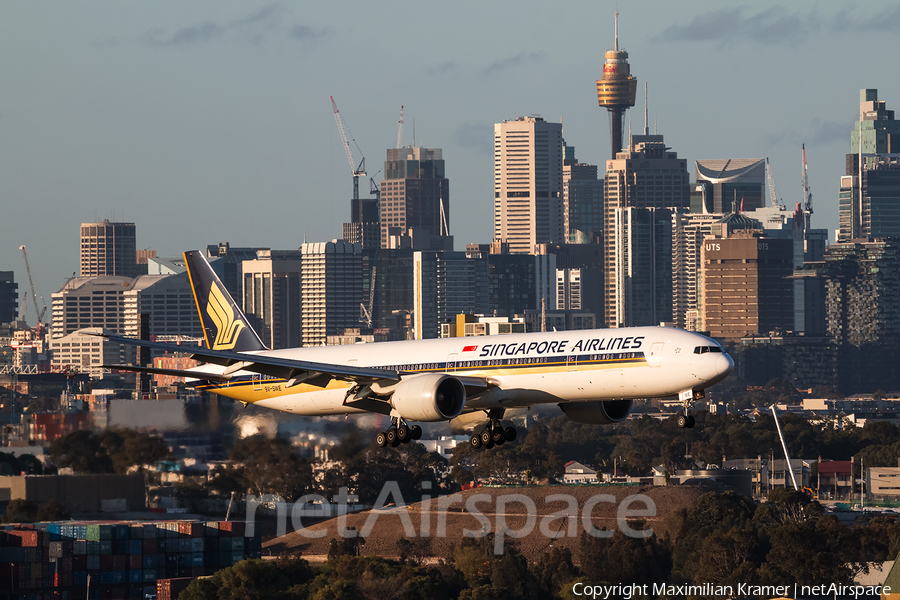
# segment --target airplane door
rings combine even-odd
[[[258,373],[252,374],[252,382],[254,391],[258,391],[262,390],[262,386],[261,379],[262,375]]]
[[[458,358],[458,353],[452,353],[448,355],[447,361],[446,372],[456,372],[456,366]]]
[[[661,364],[661,356],[664,345],[664,342],[657,342],[652,344],[648,358],[647,359],[649,367],[659,367]]]
[[[577,355],[567,355],[567,371],[571,372],[573,371],[577,371]]]

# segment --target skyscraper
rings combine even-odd
[[[414,302],[414,325],[415,339],[438,338],[441,333],[441,325],[450,319],[455,321],[456,315],[464,313],[477,314],[488,314],[488,269],[487,258],[480,256],[470,257],[464,252],[414,252],[413,259]]]
[[[80,230],[80,277],[107,276],[119,276],[132,278],[137,277],[135,223],[115,223],[106,220],[98,223],[82,223]]]
[[[671,320],[671,283],[668,292],[669,314],[664,306],[655,302],[647,310],[630,307],[633,302],[646,303],[650,298],[628,292],[635,287],[630,279],[632,273],[658,283],[666,278],[666,273],[654,274],[653,269],[665,269],[671,282],[671,245],[665,250],[666,260],[660,260],[664,241],[662,235],[671,244],[671,223],[663,225],[659,218],[663,213],[652,214],[626,213],[626,209],[659,209],[666,208],[687,210],[690,204],[690,188],[686,162],[665,146],[663,135],[633,135],[627,150],[619,153],[616,159],[607,161],[604,183],[604,233],[603,240],[605,291],[605,314],[602,319],[609,327],[652,325]],[[655,237],[643,237],[642,231]],[[649,251],[651,242],[654,249]]]
[[[301,296],[301,251],[259,250],[255,259],[243,261],[241,266],[243,282],[243,310],[252,323],[264,344],[273,349],[296,347],[302,345],[301,324],[302,307]]]
[[[10,271],[0,271],[0,324],[3,324],[15,321],[18,316],[18,285],[14,279],[14,272]]]
[[[580,244],[593,243],[602,236],[603,218],[603,182],[598,177],[598,166],[580,163],[574,158],[574,147],[566,145],[563,172],[563,192],[564,242],[571,244]]]
[[[765,159],[715,159],[713,160],[696,160],[696,183],[709,182],[712,204],[710,213],[726,213],[736,200],[741,211],[748,211],[765,206],[766,174],[766,166]]]
[[[877,101],[877,89],[863,89],[860,93],[860,115],[851,134],[851,153],[847,155],[845,176],[841,178],[839,197],[839,225],[838,242],[847,242],[858,239],[900,237],[900,121],[895,120],[893,110],[887,110],[885,101]]]
[[[532,253],[536,244],[543,243],[560,243],[564,241],[564,219],[562,210],[563,164],[562,124],[545,122],[541,117],[531,116],[495,124],[494,129],[494,239],[508,244],[511,252]]]
[[[384,166],[384,178],[381,183],[380,196],[380,210],[381,248],[390,248],[390,238],[403,236],[411,238],[410,244],[419,249],[453,249],[449,233],[450,214],[449,195],[449,182],[445,173],[445,162],[440,148],[425,148],[409,146],[404,148],[388,149]]]
[[[343,240],[333,240],[329,242],[305,243],[301,246],[302,258],[302,338],[304,346],[316,346],[324,344],[329,336],[335,336],[348,327],[359,327],[360,305],[362,301],[362,252],[359,244],[352,244]]]

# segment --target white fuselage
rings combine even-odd
[[[702,390],[724,379],[733,367],[733,362],[716,342],[700,334],[667,327],[641,327],[435,339],[287,349],[257,353],[262,355],[328,364],[393,369],[401,372],[404,378],[423,373],[442,373],[463,378],[469,377],[489,381],[486,389],[466,399],[465,412],[495,408],[527,407],[539,404],[672,396],[688,390]],[[284,380],[239,370],[232,382],[202,386],[216,393],[269,408],[304,415],[327,415],[366,412],[344,405],[350,383],[334,380],[325,388],[303,384],[288,388]],[[222,367],[205,365],[197,371],[221,373]]]

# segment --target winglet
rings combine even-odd
[[[214,350],[231,350],[237,352],[246,352],[259,351],[267,349],[208,262],[200,251],[187,251],[184,256],[195,301],[204,333],[207,348]]]

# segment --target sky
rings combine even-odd
[[[485,2],[261,2],[156,0],[152,2],[7,0],[0,5],[0,268],[14,271],[21,293],[29,288],[19,245],[26,245],[37,291],[46,302],[78,268],[79,223],[106,219],[136,223],[137,245],[167,256],[225,241],[233,245],[296,249],[302,242],[337,239],[348,216],[353,180],[328,97],[333,96],[351,136],[355,161],[365,157],[369,175],[379,182],[386,149],[396,146],[400,106],[404,106],[403,144],[442,148],[450,187],[450,226],[457,248],[492,238],[492,124],[528,114],[564,124],[564,138],[581,162],[602,165],[609,155],[609,119],[597,103],[595,81],[602,75],[603,53],[614,45],[614,2],[555,3]],[[644,123],[643,86],[648,82],[650,125],[687,164],[693,180],[696,159],[769,157],[778,196],[791,208],[801,199],[801,144],[806,144],[814,208],[813,227],[836,229],[838,189],[862,88],[876,88],[889,109],[900,109],[900,80],[895,60],[900,4],[878,0],[859,5],[836,1],[737,4],[700,0],[619,3],[619,42],[639,83],[638,104],[626,114],[626,127],[640,134]]]

